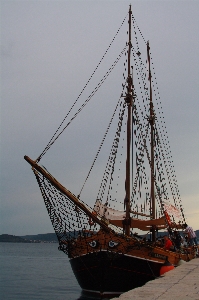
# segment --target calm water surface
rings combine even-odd
[[[58,251],[58,244],[42,243],[35,244],[13,243],[0,243],[0,300],[14,299],[21,300],[25,299],[28,300],[34,299],[47,300],[63,300],[61,299],[70,300],[77,300],[98,299],[96,298],[90,298],[81,294],[81,290],[72,271],[68,258],[63,252]]]

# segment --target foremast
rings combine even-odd
[[[127,87],[127,91],[125,99],[126,102],[128,107],[127,131],[127,148],[126,169],[126,176],[125,187],[126,191],[125,200],[126,213],[126,217],[124,221],[125,234],[130,236],[131,221],[130,212],[131,208],[130,204],[131,192],[131,183],[130,185],[131,179],[130,181],[131,175],[131,167],[130,169],[131,161],[131,138],[132,118],[132,98],[133,100],[132,93],[132,86],[131,65],[131,60],[130,62],[131,54],[131,50],[132,46],[131,39],[131,15],[132,17],[131,4],[129,7],[129,22],[128,20],[129,25],[129,29],[128,34],[129,34],[128,47],[128,68]]]
[[[151,75],[150,56],[150,51],[149,40],[147,43],[147,54],[148,64],[149,78],[150,92],[149,96],[150,104],[150,109],[149,122],[150,126],[151,144],[151,160],[150,164],[151,170],[151,213],[151,218],[154,219],[155,219],[155,187],[154,168],[154,128],[155,118],[153,106],[152,95],[152,84]],[[152,241],[155,241],[156,239],[156,230],[153,226],[151,229],[152,235]]]

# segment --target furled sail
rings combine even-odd
[[[121,211],[110,208],[102,204],[100,200],[97,200],[94,207],[94,211],[102,218],[104,218],[111,224],[120,227],[124,227],[125,217],[126,215],[125,211]],[[145,231],[149,231],[153,225],[154,226],[158,229],[163,229],[167,227],[166,220],[165,222],[165,217],[161,217],[161,218],[150,220],[142,220],[134,218],[131,218],[131,228],[136,228]]]
[[[164,211],[167,222],[167,223],[170,228],[183,229],[183,226],[180,221],[181,214],[179,209],[169,203],[165,203],[164,201]],[[175,220],[175,222],[171,221],[174,220]]]
[[[178,209],[174,206],[169,203],[170,204],[166,204],[165,202],[164,207],[165,211],[170,215],[168,216],[173,216],[177,218],[180,218],[181,217],[181,213],[180,213],[179,209]]]
[[[96,202],[94,206],[94,211],[101,217],[103,217],[110,221],[111,220],[124,220],[125,216],[126,216],[125,211],[121,211],[110,208],[103,204],[102,203],[100,200],[96,200]]]

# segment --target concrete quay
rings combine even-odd
[[[166,273],[160,277],[154,280],[150,281],[143,286],[129,291],[119,296],[119,298],[113,298],[116,300],[142,300],[140,299],[154,300],[158,299],[165,300],[173,300],[177,299],[182,300],[199,300],[199,258],[195,258],[189,262],[185,262],[181,265],[174,269]]]

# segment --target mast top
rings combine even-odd
[[[129,19],[131,16],[132,12],[131,7],[131,3],[129,6]]]

